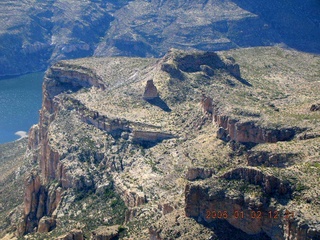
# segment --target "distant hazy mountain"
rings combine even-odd
[[[26,0],[22,1],[2,0],[0,4],[0,75],[16,74],[45,69],[48,65],[61,59],[75,58],[94,55],[99,56],[123,55],[130,56],[161,56],[171,47],[186,49],[217,50],[240,47],[273,45],[280,43],[299,50],[316,53],[320,53],[320,2],[316,0],[299,1],[295,0],[272,0],[268,1],[256,0],[162,0],[77,1],[55,0],[46,1]]]

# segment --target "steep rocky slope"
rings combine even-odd
[[[13,228],[6,230],[35,239],[82,236],[87,237],[107,234],[118,235],[123,239],[231,239],[236,234],[241,239],[318,239],[320,231],[319,216],[320,212],[319,191],[319,178],[320,118],[319,111],[310,111],[311,106],[320,102],[318,92],[320,81],[318,72],[320,59],[314,55],[270,47],[242,49],[224,52],[188,52],[172,49],[162,59],[117,57],[109,58],[87,58],[60,62],[51,67],[46,74],[43,87],[43,104],[40,113],[40,123],[30,129],[26,161],[37,165],[25,180],[25,191],[20,220],[11,219]]]
[[[10,143],[0,145],[0,234],[0,238],[5,231],[5,229],[9,229],[11,232],[15,230],[13,225],[12,227],[9,222],[16,222],[21,214],[21,203],[23,202],[24,190],[23,182],[24,178],[28,175],[33,166],[29,163],[28,158],[25,154],[27,145],[27,139],[25,138],[18,141]]]
[[[211,0],[207,1],[201,0],[194,1],[186,0],[158,0],[86,1],[73,1],[57,0],[42,2],[33,0],[19,1],[5,0],[0,2],[0,75],[21,74],[26,72],[43,70],[53,63],[59,60],[89,56],[110,56],[119,55],[124,56],[157,57],[162,56],[172,47],[183,49],[215,50],[254,46],[267,46],[277,44],[282,44],[300,50],[319,53],[320,49],[318,43],[320,32],[319,23],[320,9],[318,0],[307,0],[302,3],[298,0],[290,1],[266,1]]]

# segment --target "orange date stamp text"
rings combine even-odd
[[[264,218],[275,219],[282,218],[282,217],[287,220],[295,218],[294,217],[294,212],[292,211],[285,210],[284,212],[280,212],[276,210],[271,211],[242,211],[238,210],[231,212],[229,212],[225,210],[206,210],[206,219],[228,219],[232,218],[237,219],[256,219],[258,220]]]

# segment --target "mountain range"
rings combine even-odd
[[[89,56],[124,56],[157,57],[163,56],[170,48],[208,50],[213,51],[241,47],[266,46],[278,44],[299,50],[315,53],[320,53],[318,41],[320,34],[320,3],[316,0],[307,0],[302,3],[296,0],[291,1],[285,0],[258,1],[246,0],[176,0],[172,1],[162,0],[135,0],[107,1],[103,0],[87,1],[75,1],[53,0],[43,2],[34,0],[15,1],[5,0],[0,2],[0,75],[16,75],[34,71],[41,71],[59,60]]]

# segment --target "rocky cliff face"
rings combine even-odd
[[[26,184],[26,190],[24,203],[25,207],[24,216],[19,231],[20,235],[31,232],[36,228],[41,232],[47,232],[55,227],[55,220],[50,218],[49,220],[44,216],[52,216],[54,212],[61,200],[62,189],[54,186],[50,189],[44,186],[53,180],[58,180],[64,189],[72,186],[76,187],[77,183],[71,182],[66,174],[63,164],[60,163],[63,154],[56,150],[50,143],[49,126],[55,119],[55,115],[60,107],[58,100],[53,98],[59,94],[68,91],[76,91],[81,88],[94,86],[104,88],[100,82],[98,77],[92,76],[92,72],[83,70],[77,71],[68,70],[68,66],[62,68],[58,65],[49,69],[46,75],[43,86],[43,101],[42,108],[40,112],[40,123],[31,128],[28,146],[29,150],[34,152],[34,159],[38,162],[41,174],[36,176],[32,175]]]
[[[38,161],[41,174],[36,176],[36,185],[32,182],[26,185],[26,196],[24,206],[29,210],[24,212],[24,217],[19,232],[20,235],[26,233],[32,232],[34,228],[38,228],[38,231],[42,232],[49,229],[51,230],[55,224],[48,224],[47,216],[56,216],[54,212],[60,203],[63,190],[70,188],[75,189],[82,190],[86,188],[94,188],[96,183],[91,178],[84,179],[80,176],[73,176],[70,168],[62,161],[69,154],[56,148],[56,145],[52,143],[53,134],[50,130],[50,127],[56,120],[57,115],[63,110],[74,111],[80,121],[85,124],[91,125],[95,128],[100,130],[114,138],[121,138],[128,140],[134,144],[155,144],[164,140],[174,138],[173,134],[156,131],[159,127],[141,123],[129,121],[125,119],[115,118],[111,118],[89,109],[78,100],[71,97],[61,95],[59,94],[76,92],[84,88],[95,87],[103,91],[108,87],[108,83],[104,83],[101,77],[97,75],[90,69],[79,67],[75,68],[67,64],[59,63],[49,69],[45,77],[43,88],[43,104],[40,113],[40,120],[39,124],[31,127],[28,148],[34,155],[34,159]],[[120,181],[114,188],[121,196],[128,207],[136,207],[146,202],[144,194],[138,191],[133,191],[128,188]],[[103,152],[96,152],[94,156],[95,160],[101,162],[105,157]],[[45,185],[52,185],[52,181],[58,181],[58,187],[53,187],[50,191]],[[85,162],[92,153],[92,149],[86,152],[83,157]],[[121,161],[118,168],[123,169]],[[73,149],[68,149],[68,152],[77,151]],[[150,130],[142,130],[147,127]]]
[[[277,129],[271,128],[267,128],[260,126],[254,122],[250,121],[242,121],[235,119],[230,116],[225,115],[215,106],[214,106],[212,98],[207,96],[203,95],[201,101],[202,110],[206,113],[210,113],[215,123],[219,126],[219,130],[217,132],[217,137],[222,140],[227,141],[233,141],[241,143],[274,143],[278,141],[288,141],[295,137],[297,133],[301,132],[301,130],[297,128],[283,128]],[[240,75],[240,69],[238,68],[236,75]],[[225,68],[229,71],[228,67]],[[231,74],[234,75],[233,71]]]
[[[24,209],[23,216],[20,222],[18,229],[18,234],[23,235],[27,233],[33,232],[35,228],[38,229],[38,232],[48,232],[56,227],[56,222],[54,214],[54,212],[61,200],[63,190],[59,187],[53,185],[49,188],[43,185],[41,181],[40,175],[36,173],[32,173],[27,179],[25,183]],[[45,217],[47,216],[54,216],[54,217]]]
[[[240,239],[284,239],[311,239],[319,234],[319,222],[315,217],[308,215],[305,209],[311,206],[318,212],[317,190],[310,192],[311,186],[318,184],[317,137],[306,139],[295,138],[297,129],[308,128],[308,132],[318,132],[318,127],[311,119],[318,118],[318,112],[305,111],[305,121],[301,124],[300,115],[295,115],[284,123],[276,114],[286,116],[297,110],[300,101],[291,98],[295,84],[306,87],[305,79],[316,81],[306,65],[304,77],[295,81],[285,91],[289,93],[289,100],[269,90],[287,86],[274,82],[267,86],[269,77],[249,77],[248,69],[252,70],[251,65],[241,65],[227,52],[188,52],[172,49],[163,59],[119,58],[91,58],[60,62],[47,71],[43,87],[43,104],[40,113],[40,122],[30,130],[27,155],[32,163],[37,162],[37,166],[26,182],[22,216],[18,229],[19,234],[35,235],[34,230],[50,238],[58,237],[65,238],[90,237],[92,231],[100,226],[124,225],[125,231],[136,239],[187,239],[214,237],[224,239],[236,233]],[[241,57],[261,50],[265,57],[271,54],[275,59],[279,50],[290,61],[297,58],[296,53],[290,55],[286,50],[272,49],[247,49],[240,53]],[[148,101],[143,98],[147,81],[151,79],[157,90],[157,101]],[[280,112],[264,108],[271,100],[275,102]],[[316,98],[318,93],[313,89],[304,89],[309,98]],[[315,64],[317,59],[299,54],[299,58],[305,58]],[[277,127],[266,127],[272,119]],[[72,229],[80,229],[82,233],[72,233]],[[242,143],[255,143],[247,146],[249,150]],[[275,62],[275,66],[283,66]]]
[[[104,88],[104,85],[100,83],[98,77],[92,76],[92,72],[78,71],[68,71],[66,67],[61,69],[58,64],[58,66],[51,68],[46,75],[43,86],[43,104],[40,113],[39,131],[35,138],[39,140],[40,151],[39,154],[39,166],[40,166],[42,175],[46,181],[58,178],[57,177],[57,168],[61,155],[50,146],[48,136],[48,128],[55,117],[55,114],[58,110],[59,106],[59,102],[55,101],[54,97],[61,93],[68,91],[76,91],[84,87],[90,87],[95,86],[100,88]],[[29,145],[35,145],[32,147],[36,147],[35,144],[30,143]]]
[[[222,175],[221,178],[228,180],[243,180],[249,183],[250,184],[258,185],[262,187],[262,189],[265,193],[269,195],[276,194],[282,195],[286,194],[290,194],[291,190],[289,185],[286,183],[282,182],[277,178],[271,175],[267,175],[262,173],[262,172],[255,169],[247,168],[238,168],[236,169],[228,172]]]
[[[271,175],[267,175],[258,170],[251,168],[237,168],[222,175],[220,178],[228,181],[214,179],[201,183],[191,183],[186,186],[185,193],[186,202],[185,211],[186,215],[206,224],[213,227],[216,221],[226,221],[231,225],[250,235],[266,234],[271,239],[316,239],[319,235],[319,231],[314,229],[315,225],[311,222],[302,226],[303,220],[296,216],[293,210],[285,209],[279,202],[271,203],[268,199],[270,195],[274,195],[277,202],[282,196],[292,192],[291,188],[285,183]],[[257,185],[262,188],[260,190],[267,195],[252,195],[252,191]],[[255,194],[259,193],[255,190]],[[294,232],[294,237],[291,233]]]
[[[257,126],[254,122],[240,122],[239,120],[230,118],[229,116],[221,115],[214,115],[214,121],[221,127],[217,133],[218,138],[229,141],[233,140],[237,142],[248,143],[267,143],[265,142],[273,143],[279,141],[287,141],[292,139],[295,135],[298,129],[291,128],[273,129],[267,129],[261,126]]]
[[[43,187],[42,190],[41,187],[40,176],[36,175],[37,176],[31,175],[27,180],[25,183],[25,187],[24,208],[24,217],[25,217],[24,221],[26,222],[25,226],[22,225],[19,230],[22,235],[26,232],[32,231],[34,227],[35,227],[42,216],[40,216],[43,210],[44,205],[43,204],[43,200],[45,193]],[[37,214],[38,210],[39,208],[39,214]],[[40,204],[40,200],[41,198],[41,202]],[[35,222],[33,221],[35,218]]]

